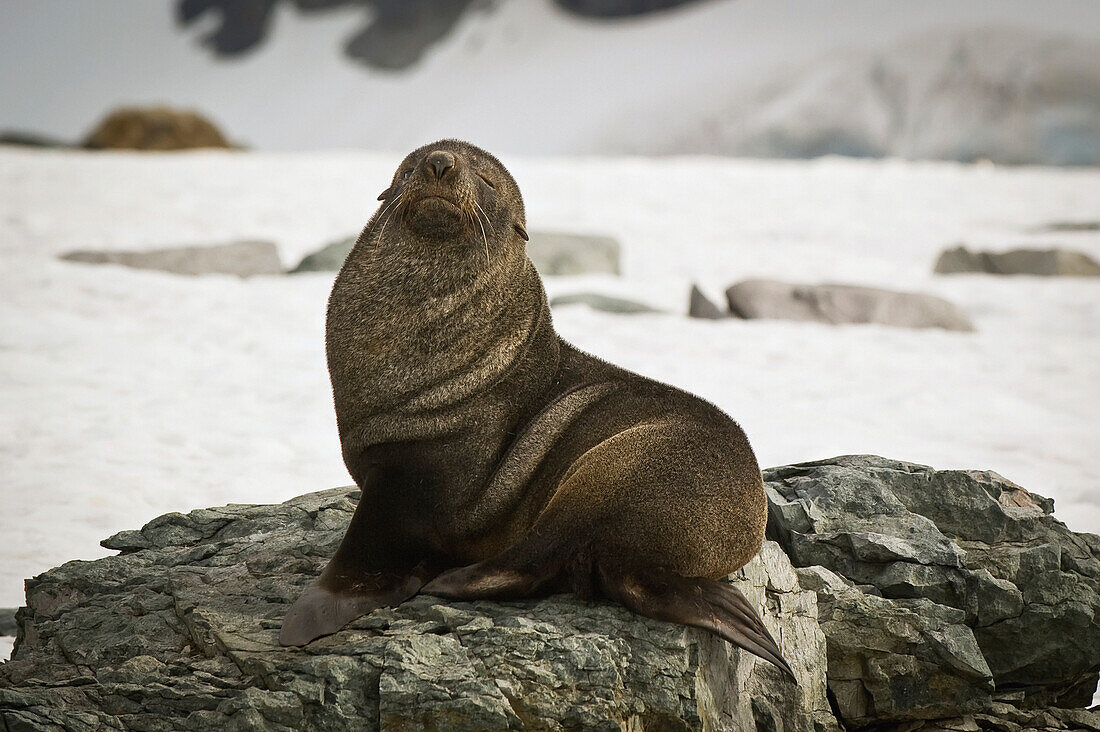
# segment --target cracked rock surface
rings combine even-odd
[[[803,586],[818,591],[821,625],[828,639],[829,685],[842,720],[853,725],[920,720],[991,710],[995,699],[1010,700],[1017,706],[1085,707],[1096,689],[1100,658],[1100,536],[1072,532],[1052,516],[1054,502],[1029,492],[992,472],[947,471],[871,456],[850,456],[765,470],[770,507],[769,537],[779,541],[797,568]]]
[[[302,649],[279,648],[275,637],[286,609],[336,549],[354,509],[358,492],[346,487],[305,495],[280,505],[227,507],[161,516],[138,531],[123,531],[103,543],[121,554],[91,562],[73,561],[27,581],[27,607],[17,612],[18,638],[13,660],[0,666],[0,730],[199,729],[275,730],[354,729],[415,730],[593,729],[622,730],[730,729],[837,730],[825,695],[825,639],[817,623],[817,595],[801,588],[786,555],[770,541],[755,560],[731,578],[758,607],[800,680],[797,687],[770,665],[705,633],[643,618],[611,603],[587,604],[567,596],[517,603],[457,603],[419,596],[397,608],[379,610]]]

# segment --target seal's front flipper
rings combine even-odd
[[[641,574],[609,572],[600,568],[600,588],[606,596],[617,601],[638,614],[657,619],[701,628],[709,631],[775,665],[795,680],[794,674],[777,645],[753,607],[738,589],[727,583],[706,578],[686,578],[670,572],[648,571],[642,579]]]
[[[415,594],[423,584],[423,580],[415,576],[410,576],[383,590],[352,592],[334,591],[323,586],[323,579],[309,586],[294,604],[285,617],[278,641],[282,646],[301,646],[319,637],[334,633],[352,620],[376,608],[397,605]]]

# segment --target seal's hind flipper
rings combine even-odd
[[[709,631],[775,665],[795,680],[794,673],[754,608],[737,588],[727,583],[707,578],[686,578],[670,572],[648,571],[643,580],[639,574],[609,572],[601,568],[599,572],[601,589],[605,595],[641,615],[665,621],[698,627]]]
[[[459,600],[495,599],[500,600],[519,599],[535,597],[548,592],[548,580],[525,572],[500,566],[492,560],[482,562],[446,571],[424,585],[420,592],[424,594]]]
[[[417,577],[411,576],[389,589],[368,592],[346,593],[330,590],[322,585],[323,580],[310,585],[293,605],[285,617],[278,642],[283,646],[302,646],[319,637],[337,632],[348,622],[377,608],[397,605],[415,594],[424,582]]]

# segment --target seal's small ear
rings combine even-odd
[[[519,236],[525,241],[529,241],[529,237],[527,232],[524,227],[518,223],[514,223],[514,229]]]

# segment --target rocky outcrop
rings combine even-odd
[[[1085,253],[1055,248],[1042,250],[1030,249],[1017,249],[999,253],[970,250],[961,246],[942,251],[933,269],[938,274],[969,273],[983,273],[1007,275],[1068,276],[1095,277],[1100,275],[1100,264]]]
[[[1053,504],[988,471],[945,471],[869,456],[852,456],[765,470],[770,509],[769,536],[758,557],[730,578],[759,610],[799,678],[796,686],[770,665],[706,633],[643,618],[611,603],[585,603],[566,595],[515,603],[458,603],[424,596],[368,615],[302,649],[278,647],[275,637],[287,607],[336,550],[359,494],[348,487],[309,494],[275,506],[232,506],[161,516],[139,530],[122,532],[103,542],[120,555],[65,564],[27,582],[27,605],[16,614],[18,638],[13,660],[0,666],[0,729],[377,729],[838,730],[838,718],[848,729],[1017,732],[1024,729],[1100,730],[1100,712],[1085,710],[1100,670],[1100,538],[1071,532],[1051,515]]]
[[[816,622],[816,593],[801,589],[788,559],[773,542],[731,580],[759,607],[799,679],[795,686],[770,665],[705,633],[639,617],[612,603],[588,604],[566,596],[516,603],[458,603],[420,596],[394,609],[379,610],[304,649],[280,648],[275,639],[285,609],[336,548],[355,506],[357,491],[338,489],[303,496],[277,506],[235,506],[162,516],[138,531],[126,531],[103,542],[122,554],[92,562],[70,562],[27,582],[27,607],[19,612],[19,638],[13,660],[0,667],[0,729],[228,729],[309,730],[313,729],[460,730],[535,729],[837,729],[825,693],[825,640]]]
[[[243,277],[256,275],[281,274],[282,267],[275,244],[264,241],[240,241],[220,245],[204,246],[185,246],[138,251],[82,250],[65,253],[59,257],[67,261],[94,264],[115,264],[133,268],[159,270],[177,274],[193,275],[210,274],[231,274]]]
[[[948,301],[925,294],[900,292],[868,287],[832,284],[816,285],[794,284],[769,280],[746,280],[728,288],[726,294],[730,312],[738,317],[811,321],[833,324],[852,323],[873,323],[897,327],[920,328],[939,328],[958,331],[973,331],[973,325],[963,311]]]
[[[962,711],[986,709],[996,696],[1026,705],[1084,706],[1090,702],[1100,672],[1100,536],[1073,533],[1051,515],[1054,502],[1031,493],[992,472],[947,471],[870,456],[851,456],[772,469],[765,473],[770,505],[769,536],[779,541],[799,570],[803,584],[816,590],[829,649],[829,682],[843,720],[854,724],[945,717],[940,690],[948,688]]]
[[[203,148],[229,148],[233,147],[214,124],[196,112],[165,107],[126,107],[114,111],[98,124],[82,143],[86,149],[100,149],[165,151]]]

